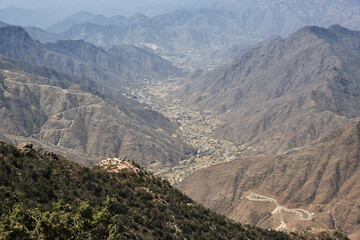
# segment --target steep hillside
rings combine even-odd
[[[127,54],[129,50],[125,50],[120,54],[112,54],[92,44],[81,41],[60,41],[53,43],[43,44],[30,38],[27,32],[20,27],[11,27],[0,28],[0,53],[1,55],[25,61],[40,66],[45,66],[53,68],[58,71],[79,77],[85,77],[114,88],[135,87],[142,83],[145,75],[150,79],[163,79],[169,77],[181,76],[181,71],[177,68],[173,66],[167,61],[158,57],[155,55],[136,48],[130,49],[131,53]],[[145,66],[140,68],[138,65]]]
[[[235,223],[197,204],[177,190],[171,187],[169,183],[155,177],[127,161],[119,160],[107,160],[91,169],[82,167],[51,152],[33,150],[31,145],[25,144],[16,148],[1,142],[0,147],[0,210],[0,234],[6,239],[20,238],[25,239],[55,238],[64,239],[237,239],[304,239],[348,239],[339,233],[322,233],[316,236],[312,235],[288,234],[280,232],[265,230]],[[113,171],[118,165],[127,165],[123,170]]]
[[[343,231],[353,239],[360,239],[360,226],[359,222],[360,210],[360,172],[359,168],[360,144],[360,121],[358,120],[324,137],[307,147],[298,148],[283,155],[275,156],[245,157],[230,162],[199,170],[182,182],[180,189],[196,201],[216,211],[241,222],[251,222],[255,212],[259,213],[257,221],[259,226],[276,228],[281,223],[272,223],[271,213],[277,206],[264,203],[251,202],[247,198],[252,192],[277,199],[281,205],[294,209],[300,208],[316,214],[312,221],[299,221],[299,216],[285,216],[285,221],[287,226],[294,229],[310,226],[326,227]]]
[[[77,78],[57,72],[49,68],[41,67],[35,67],[26,63],[1,57],[0,62],[0,133],[16,142],[26,140],[45,148],[51,148],[51,145],[62,148],[61,152],[68,156],[79,156],[73,159],[87,166],[91,165],[98,157],[119,156],[138,161],[141,165],[146,166],[151,162],[156,162],[159,167],[166,165],[170,166],[184,159],[188,158],[193,154],[194,150],[183,142],[177,134],[177,127],[162,115],[153,111],[146,105],[141,104],[129,96],[117,91],[110,90],[101,86],[90,80],[82,78]]]
[[[235,142],[241,145],[252,146],[255,151],[247,151],[255,153],[280,153],[295,147],[303,146],[320,137],[342,126],[353,118],[360,116],[360,72],[358,67],[360,63],[360,32],[351,31],[338,25],[334,25],[328,29],[317,27],[305,27],[284,39],[271,42],[263,46],[254,48],[246,52],[229,64],[207,72],[194,72],[184,83],[182,89],[178,90],[176,96],[182,99],[186,103],[197,106],[203,110],[211,110],[218,113],[223,123],[218,125],[215,132],[221,137]]]

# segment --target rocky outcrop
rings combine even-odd
[[[134,164],[135,163],[124,159],[114,158],[108,158],[106,159],[105,159],[96,164],[95,167],[99,167],[99,168],[104,170],[108,172],[112,172],[116,173],[125,170],[127,170],[135,173],[140,171],[140,168]]]
[[[18,145],[17,148],[18,151],[23,153],[26,154],[31,152],[34,151],[33,146],[33,144],[29,143],[22,143]]]

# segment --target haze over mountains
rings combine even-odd
[[[133,44],[144,47],[150,47],[161,56],[170,60],[178,66],[193,69],[192,64],[201,61],[206,56],[216,51],[236,45],[246,48],[270,37],[275,35],[286,36],[291,33],[306,25],[314,25],[326,27],[333,24],[338,24],[353,29],[360,25],[360,19],[359,15],[360,5],[357,0],[340,1],[336,0],[328,1],[314,1],[310,0],[302,1],[295,0],[291,1],[281,1],[277,0],[265,1],[258,0],[254,1],[243,0],[239,1],[221,1],[205,4],[200,8],[184,9],[154,17],[148,17],[142,14],[137,14],[124,19],[118,15],[111,18],[82,12],[71,16],[47,29],[58,34],[58,39],[84,40],[106,48],[119,44]],[[42,41],[49,41],[54,35],[39,34],[37,29],[29,29],[30,36]]]
[[[133,46],[119,46],[108,51],[81,40],[77,41],[60,41],[53,43],[43,44],[34,40],[20,27],[8,27],[0,29],[1,39],[0,53],[4,56],[10,57],[29,62],[36,65],[47,66],[51,67],[59,71],[79,77],[87,77],[112,87],[121,88],[134,86],[138,86],[145,79],[150,80],[154,78],[159,79],[164,79],[168,77],[173,77],[180,76],[182,72],[165,60],[153,54]]]
[[[15,20],[25,22],[25,24],[40,27],[29,17],[35,13],[38,15],[34,20],[45,15],[52,17],[41,23],[43,25],[49,25],[53,24],[54,19],[60,19],[80,11],[89,11],[98,15],[110,16],[119,15],[128,16],[140,12],[150,16],[155,16],[185,8],[192,8],[201,6],[210,1],[208,0],[154,0],[150,1],[144,0],[106,0],[102,1],[94,0],[64,0],[60,2],[48,0],[35,0],[31,1],[23,0],[2,0],[0,3],[0,8],[11,8],[16,10],[13,13],[17,16]],[[26,13],[23,15],[19,15],[19,13]]]
[[[53,15],[38,11],[34,10],[27,9],[23,9],[12,6],[8,6],[10,7],[0,9],[0,21],[3,21],[9,23],[13,25],[22,25],[29,26],[29,25],[38,27],[43,28],[45,28],[61,20],[61,18]]]
[[[116,157],[132,160],[174,183],[201,203],[237,221],[279,230],[297,230],[307,228],[310,232],[322,229],[333,229],[346,232],[354,239],[360,239],[359,167],[360,71],[360,26],[360,2],[356,0],[255,0],[195,1],[196,7],[188,7],[189,0],[180,1],[168,12],[155,16],[139,13],[126,16],[119,11],[122,0],[113,6],[114,14],[108,15],[88,10],[98,4],[93,0],[79,12],[68,14],[55,22],[50,19],[41,26],[14,26],[15,20],[21,22],[37,10],[23,12],[24,18],[6,19],[0,23],[0,139],[15,144],[28,141],[38,147],[58,152],[85,166],[91,166],[104,157]],[[0,167],[0,176],[19,176],[19,154],[12,150],[9,158],[17,170],[11,171],[5,165]],[[164,0],[143,3],[144,7],[156,4],[160,13],[167,4]],[[128,229],[144,228],[145,218],[136,217],[136,224]],[[168,220],[174,235],[181,227],[172,225],[176,220]],[[201,229],[201,236],[214,229],[205,224]],[[148,189],[144,188],[145,199],[151,206]],[[135,181],[146,181],[144,173]],[[55,7],[44,4],[41,11]],[[59,174],[58,169],[51,169],[55,177]],[[32,25],[32,19],[27,22],[16,25]],[[335,231],[336,238],[347,239]],[[249,197],[252,192],[265,195]],[[44,177],[50,176],[48,172],[42,172]],[[139,189],[135,188],[129,192],[136,193]],[[288,236],[302,237],[296,233]],[[59,16],[64,9],[58,8]],[[169,211],[159,206],[160,211]],[[19,9],[9,8],[16,13]]]

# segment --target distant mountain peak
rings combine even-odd
[[[351,30],[342,26],[339,24],[334,24],[336,25],[331,25],[329,28],[329,30],[343,33],[350,34],[354,33],[355,32]]]
[[[80,17],[92,17],[96,15],[87,11],[80,11],[78,12],[77,12],[67,17],[67,18],[71,18],[71,19],[75,18],[78,19]]]
[[[18,41],[21,40],[22,42],[33,41],[34,41],[24,29],[25,28],[23,28],[19,26],[8,26],[0,28],[0,39],[10,39]],[[11,38],[8,37],[11,36]]]
[[[9,31],[16,32],[23,32],[24,34],[28,34],[27,33],[24,29],[24,28],[20,26],[10,25],[12,26],[7,26],[3,28]]]
[[[328,34],[328,29],[322,27],[316,26],[306,26],[296,32],[295,34],[298,33],[304,34],[309,33],[314,34],[318,36],[325,35],[323,34]]]
[[[151,19],[149,17],[141,13],[137,13],[131,16],[127,19],[130,22],[135,21],[139,21],[143,22],[149,20],[147,19]]]
[[[341,36],[346,35],[354,35],[355,32],[339,25],[333,25],[328,28],[325,28],[317,26],[306,26],[294,33],[292,36],[300,39],[305,36],[310,35],[316,36],[317,38],[325,40],[325,41],[337,44],[341,41]]]

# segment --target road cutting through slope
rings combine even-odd
[[[266,202],[274,203],[277,207],[272,211],[272,215],[278,213],[278,217],[281,224],[280,225],[276,230],[281,230],[285,231],[287,230],[286,226],[287,227],[282,214],[283,209],[284,211],[298,214],[300,216],[300,220],[307,221],[309,221],[313,219],[314,213],[310,213],[307,211],[303,209],[289,209],[286,207],[279,204],[275,199],[258,194],[252,193],[248,196],[246,196],[247,199],[251,201]]]

